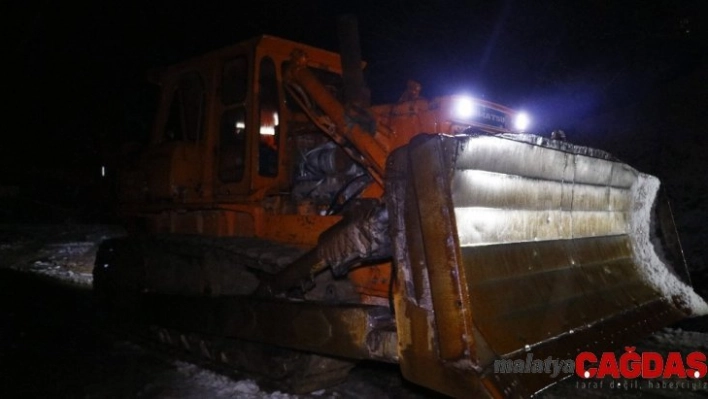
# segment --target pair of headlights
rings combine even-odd
[[[474,101],[473,99],[465,97],[460,97],[455,99],[454,108],[454,113],[455,117],[464,120],[468,120],[479,116],[481,106]],[[525,112],[521,111],[514,114],[513,117],[513,127],[515,131],[523,132],[527,130],[531,121],[529,115]]]

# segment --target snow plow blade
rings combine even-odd
[[[387,172],[387,200],[394,237],[394,254],[401,290],[395,302],[402,373],[409,379],[453,396],[527,397],[571,374],[529,373],[499,367],[500,361],[517,360],[573,359],[581,351],[619,350],[647,334],[695,313],[705,312],[705,304],[684,280],[685,266],[680,250],[670,257],[671,248],[679,248],[671,223],[657,217],[659,180],[639,172],[602,151],[528,135],[511,135],[462,137],[420,136],[390,156]]]

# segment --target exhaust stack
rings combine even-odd
[[[352,105],[363,108],[368,108],[370,105],[370,91],[365,82],[362,69],[361,47],[360,44],[357,18],[353,15],[344,15],[339,17],[338,22],[338,33],[340,45],[341,63],[343,73],[344,93],[345,104],[348,106]]]

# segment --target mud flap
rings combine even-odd
[[[684,265],[669,263],[660,241],[654,234],[659,225],[653,216],[659,183],[656,178],[641,173],[601,151],[529,135],[461,137],[421,136],[388,158],[387,198],[394,237],[394,257],[401,288],[395,299],[402,371],[410,379],[454,396],[483,395],[513,397],[527,397],[571,374],[533,373],[494,368],[495,360],[572,359],[581,351],[618,350],[646,334],[693,314],[706,312],[706,303],[672,272]]]

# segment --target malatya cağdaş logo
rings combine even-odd
[[[685,356],[679,352],[669,352],[665,357],[661,354],[656,352],[647,352],[639,353],[635,352],[636,347],[625,347],[625,352],[617,358],[616,354],[612,352],[603,352],[599,359],[593,352],[582,352],[575,358],[575,372],[579,377],[587,379],[601,379],[607,376],[614,378],[634,379],[638,378],[649,379],[664,378],[697,379],[705,377],[708,372],[708,367],[706,363],[706,354],[698,351],[691,352]]]

